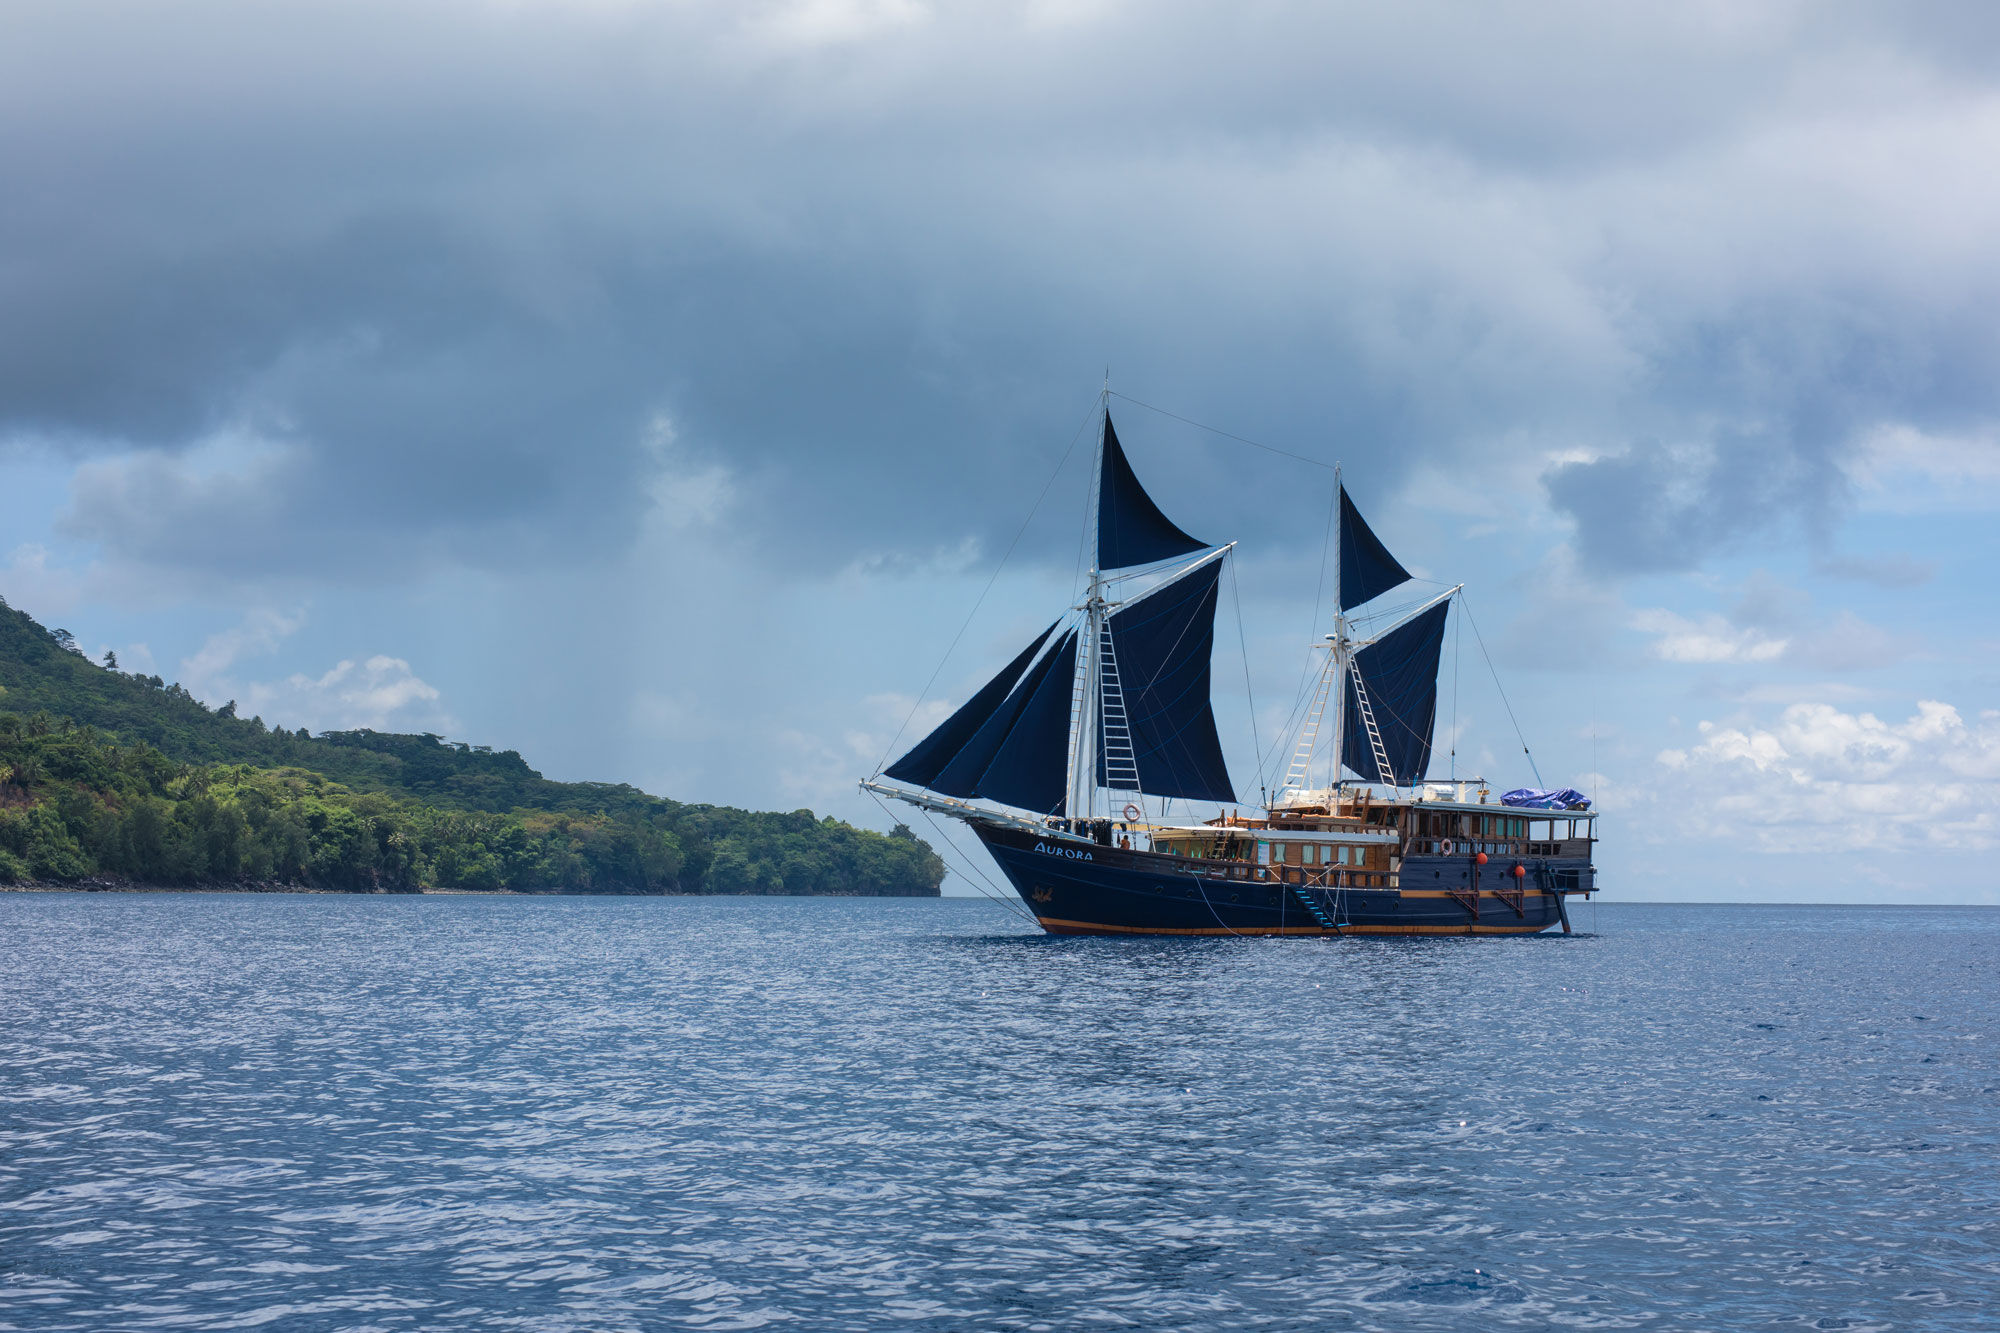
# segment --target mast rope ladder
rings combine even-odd
[[[1099,626],[1100,696],[1099,704],[1104,750],[1104,784],[1109,790],[1136,791],[1140,789],[1135,750],[1132,741],[1108,617]]]
[[[1359,670],[1350,674],[1357,700],[1360,718],[1366,731],[1379,775],[1378,780],[1390,786],[1398,785],[1373,713],[1371,701]]]
[[[1317,738],[1323,719],[1327,701],[1331,694],[1330,679],[1334,663],[1331,659],[1315,693],[1310,711],[1301,730],[1299,742],[1281,788],[1304,791],[1310,779],[1311,764],[1317,745]]]

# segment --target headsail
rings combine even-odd
[[[1165,516],[1140,483],[1123,452],[1107,410],[1103,422],[1098,507],[1098,569],[1112,569],[1153,563],[1207,548],[1208,544],[1187,534]]]
[[[1442,602],[1354,653],[1351,670],[1360,680],[1388,766],[1386,772],[1377,757],[1353,679],[1346,683],[1343,704],[1341,759],[1345,766],[1367,781],[1407,787],[1421,780],[1428,766],[1432,744],[1438,688],[1437,678],[1449,602]]]
[[[1000,706],[978,729],[928,786],[935,791],[956,797],[986,797],[1046,813],[1061,804],[1065,782],[1069,703],[1074,683],[1077,635],[1071,630],[1023,678]],[[1030,772],[1029,759],[1051,751],[1054,759],[1040,773]]]
[[[1054,813],[1063,807],[1066,792],[1071,708],[1075,681],[1078,637],[1073,630],[1060,641],[1037,670],[1041,677],[1026,700],[1018,718],[977,785],[974,795],[1045,814]]]
[[[1050,626],[955,713],[884,771],[886,776],[921,787],[931,787],[948,764],[994,714],[1058,626],[1059,621]]]
[[[1369,601],[1412,577],[1376,536],[1355,507],[1343,485],[1339,494],[1340,522],[1340,553],[1339,604],[1343,611]]]
[[[1113,657],[1140,790],[1147,795],[1229,803],[1237,798],[1221,750],[1210,697],[1212,652],[1221,558],[1212,558],[1196,569],[1142,597],[1108,617]],[[1109,785],[1104,723],[1098,725],[1097,770],[1100,785]]]

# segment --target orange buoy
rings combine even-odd
[[[1486,853],[1481,852],[1476,854],[1475,859],[1476,864],[1484,866],[1487,862],[1488,858]]]
[[[1525,877],[1525,867],[1518,863],[1512,868],[1512,873],[1515,878],[1519,879]]]

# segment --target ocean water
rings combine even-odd
[[[1578,905],[1575,938],[1305,941],[1048,939],[984,901],[418,898],[0,894],[0,1329],[1617,1329],[1994,1329],[2000,1313],[2000,910]]]

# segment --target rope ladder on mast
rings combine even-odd
[[[1136,792],[1140,790],[1139,775],[1109,622],[1107,618],[1100,621],[1099,634],[1099,705],[1103,743],[1104,764],[1103,783],[1110,790]]]
[[[1380,782],[1392,786],[1397,785],[1385,746],[1376,723],[1368,693],[1359,670],[1350,674],[1357,701],[1359,715],[1365,729],[1377,767]]]

